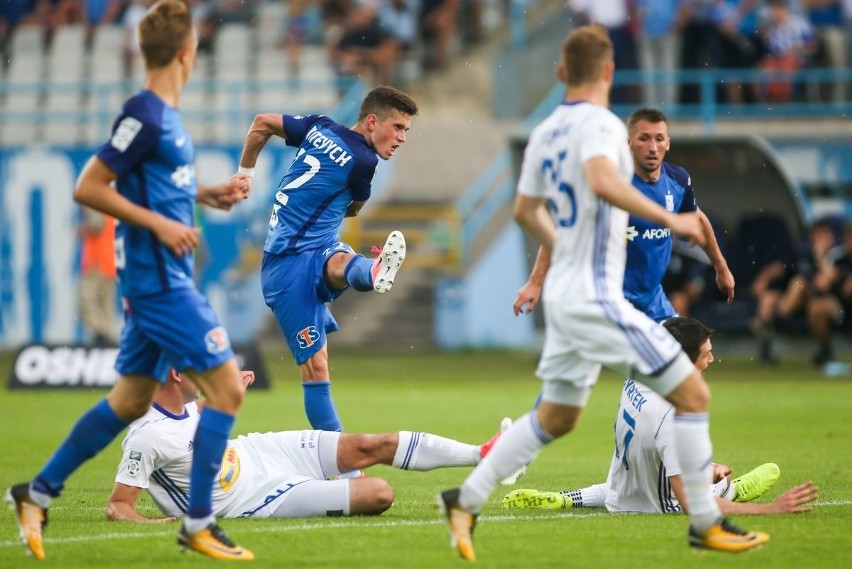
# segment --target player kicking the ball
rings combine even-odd
[[[287,144],[300,149],[280,182],[270,218],[261,271],[261,282],[265,302],[272,310],[300,370],[306,415],[314,430],[341,431],[342,425],[332,399],[326,335],[340,329],[327,305],[350,287],[358,291],[388,292],[406,254],[404,236],[398,231],[391,232],[375,260],[356,254],[350,245],[340,241],[338,231],[345,217],[356,216],[371,195],[371,185],[379,159],[389,160],[405,142],[412,118],[418,111],[416,103],[407,95],[392,87],[376,87],[365,96],[355,125],[350,128],[321,115],[296,116],[277,114],[257,114],[246,136],[237,176],[252,176],[260,152],[272,136],[283,138]]]

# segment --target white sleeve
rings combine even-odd
[[[618,119],[609,113],[599,110],[583,122],[577,125],[577,140],[579,140],[579,162],[584,165],[588,160],[600,156],[606,157],[616,165],[620,164],[620,149],[627,143],[628,137],[626,129]]]
[[[148,433],[137,431],[128,435],[122,443],[123,453],[116,476],[115,481],[129,486],[146,489],[149,487],[149,480],[153,472],[160,466],[158,463],[159,455],[151,443],[151,436],[144,436]]]
[[[531,134],[525,149],[517,189],[519,194],[530,197],[535,197],[542,198],[547,197],[547,187],[545,183],[541,157],[538,131],[534,130]]]
[[[669,406],[662,418],[655,440],[655,445],[661,458],[661,461],[666,470],[667,477],[679,475],[682,473],[676,454],[674,427],[674,408]]]

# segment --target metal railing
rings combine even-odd
[[[633,88],[640,89],[646,85],[672,84],[679,88],[694,86],[698,92],[698,103],[679,103],[659,106],[670,119],[699,119],[706,133],[712,133],[716,121],[729,119],[787,120],[797,118],[852,118],[852,68],[840,69],[812,68],[793,72],[771,72],[758,69],[719,69],[681,70],[672,72],[635,70],[615,71],[614,87]],[[764,90],[770,83],[790,83],[792,96],[790,101],[728,103],[720,100],[719,91],[731,84],[739,85],[759,91]],[[528,117],[527,122],[538,123],[564,98],[565,84],[557,83]],[[846,87],[847,95],[843,101],[835,102],[820,101],[815,95],[820,85],[840,83]],[[625,117],[643,103],[639,102],[632,104],[614,104],[610,107],[617,115]]]

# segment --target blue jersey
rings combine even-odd
[[[671,259],[672,245],[672,237],[670,229],[642,218],[631,215],[628,222],[627,239],[627,256],[623,287],[625,297],[640,310],[646,311],[661,291],[661,283]],[[634,173],[632,184],[646,196],[672,212],[692,212],[698,209],[691,183],[691,178],[683,168],[663,162],[659,180],[654,183],[645,182]]]
[[[297,116],[283,115],[283,126],[287,144],[299,148],[295,158],[282,179],[276,193],[264,251],[275,254],[291,254],[317,248],[327,243],[339,241],[338,231],[349,205],[354,201],[366,201],[370,196],[372,179],[376,171],[378,157],[362,135],[321,115]]]
[[[116,187],[120,194],[134,203],[190,227],[194,224],[194,207],[197,191],[194,169],[194,147],[175,107],[170,107],[151,91],[143,91],[126,101],[121,113],[114,123],[110,140],[97,151],[97,157],[117,175]],[[116,264],[122,295],[126,297],[154,294],[180,288],[193,286],[193,254],[176,257],[150,230],[124,223],[118,223],[115,236]]]

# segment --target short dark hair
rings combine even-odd
[[[140,49],[147,68],[161,68],[170,64],[193,32],[192,22],[189,9],[183,0],[161,0],[150,8],[139,24]]]
[[[370,91],[365,97],[360,108],[358,120],[362,120],[371,114],[375,114],[381,119],[386,118],[393,110],[397,110],[402,113],[411,116],[417,115],[418,109],[416,102],[407,94],[393,87],[387,86],[378,86]]]
[[[700,353],[701,346],[713,335],[715,331],[701,322],[695,319],[687,317],[673,317],[666,320],[662,324],[668,331],[681,345],[684,351],[693,363],[697,360]]]
[[[632,130],[639,122],[644,120],[653,124],[664,122],[668,127],[669,121],[665,114],[661,111],[657,109],[648,107],[643,107],[633,112],[629,117],[627,121],[628,130]]]

